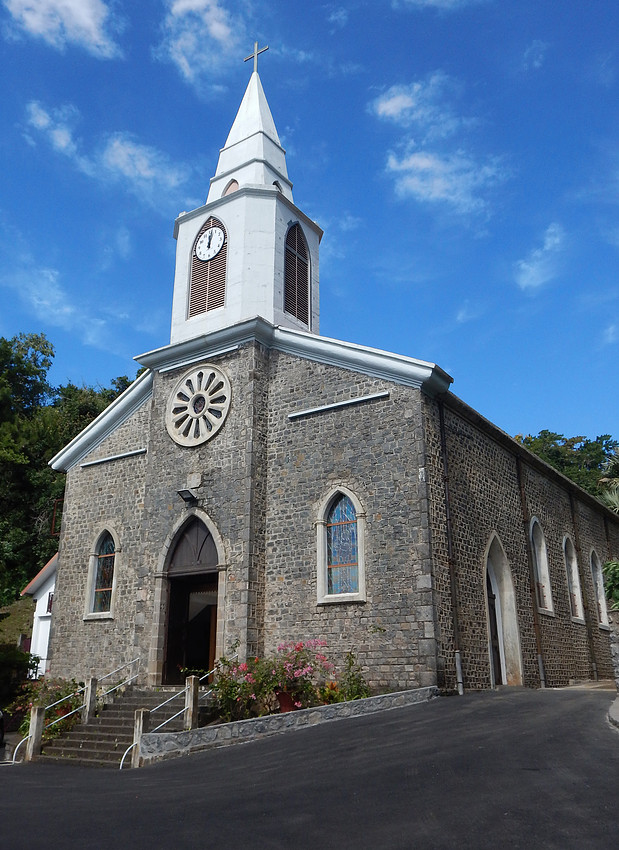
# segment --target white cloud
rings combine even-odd
[[[475,5],[482,2],[487,2],[487,0],[393,0],[392,5],[395,7],[408,6],[416,8],[423,8],[427,7],[445,10],[451,10],[471,5]]]
[[[478,318],[480,314],[479,310],[471,306],[469,300],[467,299],[458,311],[456,315],[456,323],[460,324],[464,324]]]
[[[331,11],[327,18],[327,22],[333,25],[332,33],[346,26],[348,22],[349,13],[348,10],[342,7],[337,7]]]
[[[79,118],[78,110],[71,105],[56,109],[46,109],[40,102],[34,101],[27,105],[27,123],[30,130],[34,129],[46,138],[55,151],[68,157],[81,172],[104,182],[116,182],[148,204],[157,207],[164,207],[167,200],[184,201],[186,196],[183,189],[189,179],[189,168],[172,163],[166,154],[152,147],[138,142],[129,133],[119,132],[112,134],[102,141],[98,148],[89,154],[81,153],[82,143],[75,137],[74,126]]]
[[[522,290],[536,290],[556,277],[559,271],[559,264],[565,241],[565,234],[563,228],[557,223],[551,223],[544,234],[542,247],[532,250],[527,258],[516,262],[514,271],[516,283]]]
[[[370,103],[369,110],[377,117],[405,127],[411,127],[426,140],[448,137],[460,129],[472,126],[475,121],[459,117],[446,99],[447,95],[455,91],[458,87],[455,81],[439,69],[422,81],[416,81],[406,85],[394,85]]]
[[[410,196],[422,202],[441,203],[449,205],[456,211],[463,214],[481,212],[487,205],[480,193],[505,178],[499,159],[489,160],[486,164],[481,165],[461,151],[451,154],[439,154],[422,150],[415,150],[399,158],[393,152],[388,156],[387,170],[396,176],[396,192],[403,197]]]
[[[68,44],[79,45],[98,58],[112,58],[121,55],[120,48],[113,38],[111,33],[120,31],[123,22],[113,15],[108,5],[102,0],[3,0],[4,5],[12,17],[15,28],[35,37],[41,38],[50,45],[60,50],[64,50]]]
[[[524,53],[522,63],[523,70],[537,70],[541,68],[544,63],[546,53],[550,45],[546,42],[539,40],[534,40],[527,48]]]
[[[608,345],[616,343],[619,339],[619,326],[613,323],[608,326],[604,331],[602,335],[602,342],[604,345]]]
[[[472,154],[464,153],[461,140],[457,148],[450,139],[457,135],[461,137],[476,126],[477,120],[460,116],[450,102],[452,97],[460,94],[460,83],[438,69],[423,80],[393,86],[368,104],[369,112],[378,118],[406,129],[406,133],[396,146],[402,153],[388,153],[387,170],[394,178],[396,192],[402,197],[411,197],[419,201],[444,204],[460,214],[477,213],[487,210],[487,204],[483,197],[485,190],[504,179],[506,175],[499,157],[488,157],[482,162]]]
[[[155,52],[156,58],[165,59],[175,65],[185,80],[200,89],[219,89],[219,85],[213,83],[213,77],[219,77],[232,61],[239,61],[243,58],[241,46],[244,42],[245,25],[241,14],[230,9],[239,5],[233,2],[221,3],[217,0],[166,0],[167,13],[162,25],[163,39]]]

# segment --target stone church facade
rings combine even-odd
[[[619,552],[619,520],[598,502],[539,460],[449,392],[451,378],[435,364],[319,336],[318,251],[322,230],[295,206],[284,156],[258,74],[254,71],[217,167],[205,205],[176,219],[177,256],[170,345],[136,358],[147,369],[129,389],[51,461],[67,478],[50,646],[50,673],[63,676],[101,675],[137,657],[141,680],[153,685],[178,683],[186,669],[210,669],[215,659],[237,645],[241,656],[274,652],[281,641],[323,638],[337,661],[353,650],[375,690],[400,689],[437,684],[446,689],[478,689],[500,684],[563,685],[570,680],[612,677],[607,613],[603,597],[601,563]]]

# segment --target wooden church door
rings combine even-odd
[[[212,537],[205,525],[195,516],[182,530],[172,552],[168,568],[169,594],[165,660],[163,684],[179,684],[194,671],[206,671],[213,668],[216,648],[218,574],[216,570],[218,559],[217,551]]]

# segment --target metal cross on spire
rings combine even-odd
[[[258,59],[258,55],[263,52],[269,49],[268,45],[258,50],[258,44],[257,40],[254,44],[254,49],[252,54],[247,57],[243,60],[245,62],[253,58],[254,62],[253,70],[257,73]]]

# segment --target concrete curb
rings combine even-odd
[[[619,729],[619,695],[614,701],[610,707],[608,713],[608,718],[611,723]]]
[[[290,730],[313,726],[323,723],[361,716],[383,711],[426,702],[438,696],[438,689],[434,686],[387,694],[348,702],[322,706],[286,713],[210,726],[185,732],[161,732],[143,734],[140,744],[140,766],[145,766],[159,761],[213,748],[248,742]]]

